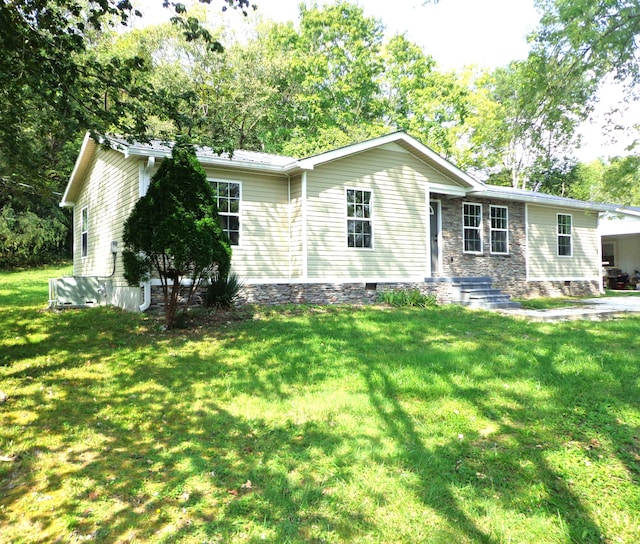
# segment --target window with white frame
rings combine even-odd
[[[465,253],[482,253],[482,204],[463,203],[463,249]]]
[[[492,254],[508,254],[508,208],[505,206],[492,206],[490,208],[490,250]]]
[[[234,182],[213,180],[211,182],[216,199],[220,224],[222,228],[229,238],[231,245],[239,245],[240,239],[240,211],[241,189],[239,182]]]
[[[346,193],[347,201],[347,237],[348,247],[357,248],[373,248],[372,211],[372,192],[367,190],[347,189]]]
[[[80,231],[81,245],[81,257],[88,257],[88,237],[89,233],[88,218],[88,208],[84,207],[81,211],[81,227]]]
[[[557,238],[558,256],[572,256],[572,216],[568,214],[557,214]]]
[[[605,266],[614,267],[616,263],[615,257],[616,253],[616,241],[611,241],[609,242],[602,242],[602,264]]]

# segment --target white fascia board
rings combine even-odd
[[[246,170],[251,170],[270,173],[285,174],[285,168],[281,166],[269,165],[252,162],[242,161],[226,158],[208,158],[198,157],[198,158],[203,166],[210,166],[231,167]]]
[[[624,216],[630,216],[634,218],[640,218],[640,209],[634,208],[632,209],[619,206],[612,206],[612,209],[608,210],[607,213],[608,218],[613,219],[620,220],[624,220],[627,218]]]
[[[352,155],[380,147],[392,143],[402,142],[406,144],[418,154],[418,159],[420,154],[425,156],[449,173],[453,177],[459,179],[473,188],[481,190],[485,185],[467,173],[461,170],[437,153],[403,131],[390,134],[323,153],[304,159],[297,161],[297,167],[307,170],[313,170],[315,166],[336,160],[347,156]]]
[[[429,182],[428,187],[430,193],[435,193],[461,197],[465,196],[470,193],[468,190],[462,187],[437,183]]]
[[[395,133],[358,143],[353,144],[330,151],[322,153],[297,161],[297,165],[304,170],[313,170],[316,165],[327,163],[347,156],[359,153],[393,142],[398,141],[400,133]]]
[[[62,198],[59,207],[72,207],[76,204],[68,200],[69,193],[78,175],[80,169],[83,163],[86,152],[91,139],[89,131],[86,131],[80,150],[73,169],[68,181]]]
[[[632,234],[640,234],[640,220],[632,220],[627,221],[621,220],[617,221],[615,220],[600,220],[598,226],[598,233],[602,236],[620,236]]]
[[[540,196],[533,192],[527,193],[513,193],[492,188],[479,191],[470,191],[468,194],[481,197],[522,202],[544,206],[558,208],[564,208],[581,209],[586,211],[603,212],[610,210],[611,206],[609,205],[577,200],[549,195]]]

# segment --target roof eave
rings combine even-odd
[[[297,161],[286,165],[277,165],[263,164],[251,161],[243,161],[232,158],[220,157],[214,157],[200,153],[196,153],[196,157],[203,166],[216,167],[231,167],[244,170],[249,170],[268,173],[285,175],[288,170],[297,168]],[[154,157],[162,159],[171,157],[171,150],[160,150],[136,145],[132,145],[126,149],[125,155],[128,157],[134,156],[144,158]]]
[[[268,173],[285,175],[287,167],[279,165],[271,165],[245,161],[240,161],[227,158],[207,158],[196,155],[203,166],[218,167],[231,167],[244,170],[250,170]]]
[[[77,158],[73,169],[61,200],[59,207],[74,207],[74,202],[68,199],[70,194],[77,183],[79,183],[86,168],[87,153],[91,153],[95,148],[95,142],[91,137],[89,131],[84,136],[80,151]]]
[[[577,200],[563,197],[553,197],[553,195],[546,195],[543,197],[537,196],[533,191],[529,194],[515,194],[494,189],[486,189],[479,191],[470,191],[469,194],[489,198],[522,202],[552,207],[558,207],[580,209],[587,211],[602,212],[610,211],[616,207],[610,205]]]
[[[479,190],[485,187],[483,183],[457,167],[434,151],[403,131],[400,131],[346,146],[297,161],[298,167],[304,170],[313,170],[315,166],[374,149],[390,143],[402,143],[407,151],[412,152],[420,159],[426,157],[440,168],[446,171],[449,177],[470,187]]]

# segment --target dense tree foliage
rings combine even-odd
[[[551,60],[537,55],[530,55],[526,61],[515,61],[488,74],[483,74],[480,82],[476,84],[483,98],[482,111],[469,119],[470,133],[469,139],[476,153],[475,166],[494,176],[508,174],[509,186],[536,190],[541,186],[539,176],[541,172],[553,170],[576,145],[576,128],[589,114],[589,107],[585,106],[589,93],[587,83],[567,89],[555,77],[555,73],[550,65]]]
[[[64,247],[68,217],[58,209],[57,205],[85,129],[104,134],[112,132],[131,138],[144,139],[149,136],[149,118],[157,101],[153,87],[148,84],[150,66],[148,58],[134,51],[112,50],[100,45],[114,29],[123,28],[139,14],[128,0],[17,0],[0,2],[0,160],[0,268],[41,262]],[[219,43],[192,18],[187,16],[182,4],[158,0],[158,7],[164,6],[175,10],[174,22],[188,40],[200,39],[211,49],[220,49]],[[248,0],[219,0],[225,6],[245,10],[250,6]]]
[[[182,280],[188,280],[185,307],[189,306],[192,297],[204,280],[215,275],[226,277],[230,268],[231,252],[230,244],[218,221],[215,195],[203,169],[196,157],[193,146],[178,142],[172,149],[172,157],[161,162],[158,172],[153,176],[147,194],[138,201],[124,225],[124,245],[123,258],[126,280],[134,286],[153,275],[160,278],[164,297],[165,325],[168,329],[173,327],[180,301]]]
[[[640,54],[638,50],[638,41],[640,37],[640,2],[636,0],[602,0],[595,2],[591,0],[537,0],[536,4],[542,14],[539,28],[535,36],[535,45],[558,61],[558,69],[562,70],[566,82],[586,76],[599,82],[609,74],[621,81],[636,84],[640,83]]]
[[[274,131],[281,140],[267,142],[270,149],[278,148],[284,153],[302,156],[326,150],[328,146],[342,145],[364,137],[380,134],[381,129],[375,129],[382,115],[382,104],[380,98],[380,79],[383,69],[381,54],[383,38],[383,26],[377,19],[364,16],[362,8],[346,2],[338,2],[323,8],[300,6],[300,23],[298,29],[290,23],[271,25],[263,34],[266,48],[273,57],[280,60],[287,77],[281,84],[287,85],[286,101],[281,104],[279,119],[274,117],[275,123],[283,122],[285,129]]]
[[[462,150],[458,143],[458,129],[464,125],[469,107],[469,91],[457,75],[439,71],[433,58],[425,54],[420,47],[410,41],[403,36],[394,36],[385,47],[384,63],[385,67],[383,88],[385,92],[385,111],[386,121],[394,128],[405,130],[428,144],[442,155],[462,165],[464,161],[460,154]]]

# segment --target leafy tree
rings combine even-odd
[[[603,0],[595,2],[591,0],[537,0],[536,5],[543,12],[539,28],[534,36],[536,47],[542,49],[558,60],[558,67],[564,71],[565,81],[586,76],[599,82],[607,75],[612,75],[620,81],[635,84],[640,83],[640,59],[638,55],[638,40],[640,36],[640,2],[636,0]]]
[[[627,205],[640,206],[640,156],[614,157],[605,170],[602,177],[602,190],[601,194],[607,201]]]
[[[165,24],[130,32],[118,37],[110,49],[117,48],[123,51],[135,51],[149,60],[150,69],[146,83],[153,88],[156,97],[149,123],[149,131],[160,139],[173,140],[176,133],[188,135],[199,143],[216,149],[231,152],[235,149],[247,149],[262,150],[269,141],[269,133],[274,126],[281,126],[280,107],[287,88],[286,78],[281,77],[283,63],[271,57],[257,40],[229,43],[223,52],[213,52],[200,41],[189,42],[175,25]],[[224,28],[211,29],[211,36],[222,36]]]
[[[627,85],[629,98],[637,97],[640,80],[640,57],[637,52],[640,35],[640,0],[536,0],[535,4],[542,16],[537,29],[530,37],[531,50],[527,61],[514,63],[494,73],[495,82],[489,83],[493,101],[501,106],[487,110],[491,115],[470,120],[474,127],[468,140],[472,153],[477,159],[488,158],[493,174],[503,169],[511,171],[511,184],[515,186],[531,186],[531,174],[545,164],[552,168],[577,144],[574,137],[577,126],[593,109],[598,90],[605,81],[612,78]],[[435,4],[439,0],[424,0]],[[502,154],[502,161],[494,160]]]
[[[152,178],[147,194],[138,201],[125,223],[123,240],[125,246],[123,257],[126,278],[130,285],[136,285],[155,274],[161,280],[164,299],[165,325],[168,329],[174,326],[177,311],[180,304],[181,286],[186,279],[186,308],[203,280],[215,274],[226,276],[229,270],[231,257],[230,243],[219,225],[213,191],[191,145],[179,141],[172,150],[172,158],[163,160],[158,171]]]
[[[599,159],[587,164],[577,164],[573,172],[573,182],[568,188],[568,196],[584,200],[614,203],[623,205],[640,206],[640,156],[615,157],[607,161]]]
[[[14,132],[31,101],[38,100],[57,113],[60,119],[70,116],[84,127],[106,134],[115,125],[121,134],[135,136],[144,135],[146,127],[145,112],[133,108],[127,97],[146,94],[148,89],[136,85],[135,74],[147,68],[143,58],[136,56],[97,56],[92,54],[92,45],[102,32],[118,26],[126,26],[131,18],[143,15],[127,0],[19,0],[0,4],[0,69],[0,139],[3,149],[15,136]],[[176,12],[173,21],[181,27],[188,40],[202,39],[218,50],[220,46],[194,17],[186,17],[184,5],[163,0],[162,6],[173,7]],[[245,9],[249,4],[248,0],[222,0],[225,5]]]
[[[589,201],[600,202],[608,201],[602,190],[602,184],[603,174],[606,168],[605,160],[601,159],[597,159],[588,163],[578,163],[576,170],[576,181],[571,185],[568,196],[572,198]]]
[[[458,76],[452,73],[443,73],[438,71],[434,59],[423,52],[421,48],[401,35],[396,35],[384,47],[384,64],[383,87],[386,100],[385,117],[391,127],[410,132],[432,148],[446,157],[455,159],[458,151],[456,129],[463,124],[467,113],[467,98],[468,92]]]
[[[67,224],[58,216],[42,217],[28,210],[18,214],[11,204],[6,204],[0,211],[0,269],[7,269],[16,267],[37,265],[42,264],[57,254],[60,246],[65,238]]]
[[[476,167],[488,169],[489,173],[509,172],[511,187],[534,188],[538,185],[537,179],[545,168],[552,169],[569,155],[575,144],[575,134],[577,126],[588,114],[590,108],[583,106],[589,94],[588,82],[565,89],[557,78],[552,59],[533,54],[524,61],[515,61],[490,73],[483,73],[475,83],[479,99],[470,98],[470,114],[467,119],[468,135],[463,140],[470,148]],[[482,107],[480,111],[472,112],[474,105]]]
[[[379,81],[384,67],[381,56],[383,33],[382,24],[374,18],[365,17],[362,8],[345,1],[322,7],[301,5],[299,30],[289,23],[272,25],[263,33],[264,47],[269,54],[283,61],[281,67],[288,81],[278,114],[270,118],[269,132],[281,139],[269,138],[267,150],[289,154],[304,155],[326,150],[333,137],[351,144],[364,133],[378,135],[381,127],[382,106]],[[277,129],[277,123],[283,123],[284,129]]]
[[[22,237],[20,244],[32,243],[31,248],[17,251],[11,261],[23,258],[22,264],[33,262],[35,254],[42,256],[62,250],[64,237],[60,237],[59,227],[68,224],[68,217],[58,209],[57,201],[72,168],[81,136],[87,129],[104,134],[114,131],[126,137],[144,140],[148,134],[151,105],[156,103],[155,89],[149,84],[150,58],[136,51],[109,49],[115,29],[126,26],[132,18],[140,15],[127,0],[18,0],[0,3],[0,155],[0,199],[7,214],[20,224],[39,225],[43,239],[48,240],[47,249],[40,247],[34,237]],[[187,15],[182,4],[158,0],[158,6],[172,7],[175,13],[174,21],[187,39],[204,41],[210,48],[219,49],[221,44],[193,18]],[[250,6],[248,0],[220,0],[224,6],[245,10]]]
[[[530,175],[532,184],[531,189],[533,190],[564,197],[571,197],[574,185],[579,182],[579,170],[577,162],[573,159],[565,157],[566,158],[556,159],[550,162],[543,162],[533,165]]]

